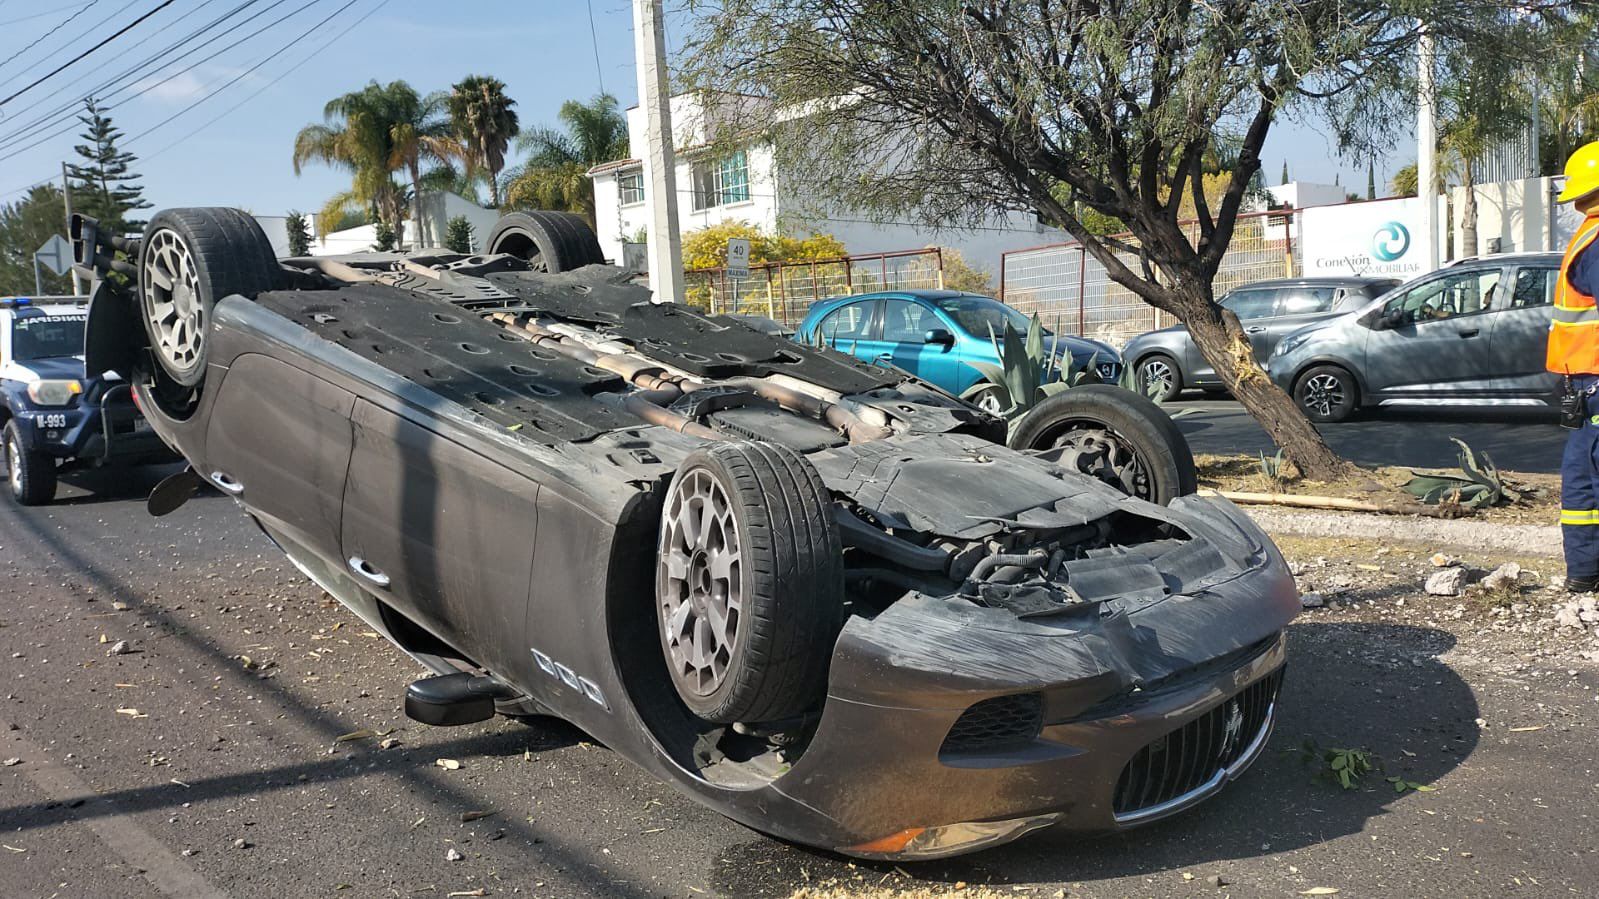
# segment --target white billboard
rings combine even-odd
[[[1418,198],[1403,198],[1332,206],[1312,207],[1302,210],[1303,272],[1305,276],[1331,276],[1348,275],[1407,279],[1426,272],[1428,252],[1422,220],[1422,201]]]

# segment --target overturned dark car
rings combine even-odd
[[[406,712],[426,724],[464,724],[499,714],[562,717],[718,812],[778,837],[868,858],[931,859],[994,845],[1047,826],[1089,831],[1121,829],[1175,813],[1213,795],[1254,761],[1270,736],[1284,663],[1284,628],[1299,608],[1291,575],[1267,537],[1225,500],[1187,495],[1158,506],[1085,474],[1081,443],[1022,453],[1004,446],[1004,423],[903,373],[760,332],[736,320],[660,303],[601,258],[591,232],[562,214],[515,214],[501,221],[482,255],[428,252],[276,260],[252,219],[229,209],[174,209],[153,216],[141,242],[120,242],[135,263],[114,263],[85,226],[79,258],[126,269],[137,290],[98,285],[87,336],[90,367],[130,372],[144,415],[192,467],[151,494],[152,512],[171,513],[203,480],[232,495],[305,574],[437,675],[408,686]]]

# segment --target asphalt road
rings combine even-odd
[[[1345,457],[1360,464],[1453,468],[1459,451],[1449,439],[1457,436],[1478,452],[1486,452],[1499,468],[1529,473],[1558,473],[1566,432],[1555,423],[1551,412],[1513,407],[1499,410],[1444,408],[1433,410],[1408,408],[1367,410],[1350,422],[1317,426],[1331,447]],[[1180,399],[1167,407],[1174,412],[1186,410],[1177,421],[1196,453],[1274,453],[1276,447],[1237,401]]]
[[[1440,662],[1458,638],[1446,630],[1322,618],[1295,624],[1281,722],[1262,761],[1224,794],[1197,811],[1134,833],[1091,840],[1049,833],[969,858],[916,865],[859,865],[775,842],[702,809],[566,725],[501,720],[455,729],[428,729],[403,719],[400,696],[418,669],[302,578],[224,497],[203,496],[163,520],[145,516],[140,498],[154,480],[147,475],[101,483],[106,492],[27,511],[0,500],[0,758],[20,760],[0,768],[0,891],[5,897],[290,896],[433,896],[483,889],[488,896],[784,897],[831,876],[938,892],[962,881],[1034,896],[1285,896],[1327,886],[1348,896],[1591,896],[1597,882],[1593,675],[1529,680]],[[1438,792],[1394,794],[1387,783],[1349,793],[1311,783],[1292,750],[1308,737],[1326,746],[1369,746],[1407,779],[1438,786]],[[385,749],[377,736],[336,741],[362,729],[399,741]],[[1546,727],[1534,733],[1506,733],[1517,723]],[[108,654],[123,639],[133,652]]]

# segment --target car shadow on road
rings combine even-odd
[[[61,473],[60,482],[83,491],[56,499],[55,505],[83,505],[122,500],[146,496],[163,479],[183,469],[181,464],[168,463],[156,465],[76,470]],[[203,490],[220,493],[203,486]]]
[[[1188,813],[1129,832],[1095,837],[1049,830],[1004,847],[954,859],[914,864],[881,864],[844,859],[766,840],[755,840],[730,849],[717,862],[710,881],[723,895],[784,898],[803,886],[832,878],[853,881],[860,875],[884,888],[912,889],[924,883],[1015,885],[1101,880],[1200,867],[1225,874],[1227,861],[1284,853],[1361,831],[1369,819],[1390,813],[1398,803],[1431,803],[1435,794],[1397,794],[1387,775],[1427,785],[1449,774],[1473,752],[1478,742],[1478,705],[1470,687],[1438,658],[1455,644],[1452,634],[1432,628],[1368,623],[1304,623],[1291,627],[1289,665],[1278,724],[1266,752],[1250,771],[1215,798]],[[1363,749],[1377,757],[1383,767],[1367,776],[1358,789],[1345,791],[1314,777],[1301,745],[1308,739],[1325,748]]]

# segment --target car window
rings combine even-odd
[[[882,340],[896,342],[909,342],[922,343],[926,329],[938,326],[936,316],[919,304],[904,300],[891,299],[884,302]]]
[[[19,361],[56,357],[78,356],[84,353],[86,316],[28,316],[14,320],[12,335],[12,359]]]
[[[1274,316],[1277,303],[1277,291],[1267,289],[1235,290],[1223,300],[1221,305],[1230,310],[1241,320],[1247,320]]]
[[[1403,322],[1424,322],[1475,314],[1504,307],[1504,303],[1499,297],[1498,289],[1502,274],[1498,268],[1454,273],[1422,283],[1392,299],[1385,306],[1385,314],[1401,313]]]
[[[1331,311],[1339,289],[1332,287],[1296,287],[1284,291],[1278,306],[1277,315],[1295,315],[1321,313]]]
[[[1025,334],[1030,326],[1030,319],[1024,314],[994,299],[975,295],[963,295],[935,300],[936,305],[953,319],[960,329],[975,337],[987,338],[991,335],[1001,335],[1007,322],[1020,334]],[[1051,333],[1045,328],[1044,334]],[[931,328],[937,324],[928,324]]]
[[[867,339],[871,316],[871,309],[876,301],[866,301],[847,305],[829,314],[820,321],[817,334],[830,344],[837,339],[855,340]]]
[[[1558,270],[1553,268],[1520,268],[1517,273],[1510,301],[1510,308],[1523,308],[1552,305],[1558,279]]]

